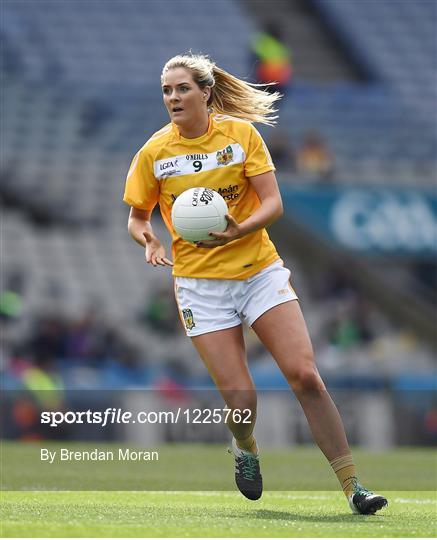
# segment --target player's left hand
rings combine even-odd
[[[236,221],[231,215],[227,214],[225,217],[228,223],[226,230],[222,233],[214,232],[209,233],[209,236],[211,236],[211,240],[203,240],[196,243],[196,247],[203,248],[212,248],[224,245],[228,243],[241,237],[242,233],[241,229],[239,225]]]

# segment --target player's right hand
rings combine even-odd
[[[173,266],[173,262],[166,257],[165,249],[157,237],[156,237],[150,233],[145,231],[143,235],[146,241],[145,256],[146,262],[156,267],[157,265],[166,266]]]

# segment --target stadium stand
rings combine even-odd
[[[436,64],[435,31],[437,12],[435,2],[428,0],[420,2],[406,2],[402,0],[394,0],[390,2],[380,2],[376,0],[369,0],[365,2],[343,2],[339,0],[313,0],[328,22],[334,26],[337,33],[344,37],[352,45],[356,58],[365,62],[379,79],[390,84],[401,97],[405,98],[404,105],[412,110],[431,126],[432,121],[427,112],[435,106],[436,93],[435,88],[435,68]]]
[[[272,18],[272,9],[282,15],[277,19],[294,57],[294,80],[289,97],[281,107],[281,125],[295,141],[300,141],[310,129],[316,129],[328,142],[336,157],[336,182],[433,185],[436,171],[436,143],[434,117],[428,113],[436,108],[436,50],[434,43],[436,20],[435,2],[378,1],[354,2],[315,0],[308,2],[297,0],[286,2],[276,0],[267,4],[260,2],[245,2],[249,12],[253,4],[260,25],[267,24]],[[318,26],[320,19],[339,43],[343,43],[343,53],[333,62],[335,50]],[[355,70],[347,66],[350,58],[355,64]]]
[[[137,321],[138,314],[150,298],[151,291],[172,281],[143,264],[143,253],[129,238],[126,230],[127,208],[121,201],[124,179],[131,158],[152,132],[167,121],[160,97],[159,77],[162,64],[174,53],[190,49],[209,53],[219,64],[238,76],[247,75],[249,42],[258,25],[236,0],[204,1],[184,0],[182,12],[178,0],[140,2],[131,0],[102,2],[5,0],[2,5],[2,169],[0,194],[9,207],[3,213],[4,272],[11,275],[16,268],[24,270],[23,317],[8,328],[8,341],[12,345],[27,336],[38,313],[61,312],[71,318],[79,317],[94,304],[126,337],[153,365],[177,355],[194,376],[204,371],[181,332],[165,340]],[[344,2],[333,0],[313,1],[314,9],[348,44],[362,70],[373,74],[373,79],[360,83],[342,66],[322,72],[323,81],[305,80],[297,70],[290,94],[281,106],[280,125],[294,140],[301,140],[312,127],[324,137],[335,156],[335,182],[431,185],[435,172],[435,136],[427,111],[435,109],[435,53],[430,40],[435,21],[430,2],[365,2]],[[326,352],[326,367],[345,364],[346,356],[332,354],[329,333],[323,331],[335,310],[326,298],[313,295],[298,262],[290,259],[297,288],[306,299],[305,309],[312,334],[322,336],[318,347]],[[363,358],[374,350],[375,365],[393,362],[387,347],[377,347],[384,335],[398,344],[408,342],[407,355],[397,354],[397,367],[416,350],[425,365],[428,357],[419,344],[407,340],[389,320],[380,325],[381,316],[375,313],[373,327],[379,329],[367,345],[357,341]],[[294,45],[296,56],[313,42],[319,23],[307,26]],[[285,169],[277,173],[283,184],[300,180]],[[220,25],[210,25],[211,20],[225,21],[226,33]],[[298,4],[290,1],[289,18]],[[161,226],[157,225],[161,237],[168,238]],[[269,139],[269,129],[261,132]]]
[[[300,0],[272,0],[267,4],[261,0],[240,0],[248,16],[257,21],[259,29],[269,28],[270,23],[273,22],[281,34],[281,39],[291,53],[293,73],[297,79],[317,83],[321,81],[344,81],[365,80],[365,74],[361,72],[361,65],[351,61],[347,57],[344,49],[340,49],[333,38],[336,34],[330,35],[325,24],[316,17],[311,3]]]
[[[426,0],[422,2],[407,2],[400,0],[381,2],[374,0],[363,2],[343,2],[339,0],[312,0],[324,18],[351,49],[357,61],[363,62],[374,75],[374,80],[390,90],[381,107],[372,109],[364,101],[362,110],[363,118],[367,116],[368,126],[381,117],[382,110],[394,104],[394,115],[391,129],[383,131],[380,136],[380,160],[393,162],[395,171],[402,169],[413,175],[416,181],[432,183],[435,176],[436,152],[435,117],[428,112],[435,110],[437,104],[436,77],[437,52],[435,45],[435,33],[437,14],[435,2]],[[411,171],[404,167],[409,161],[415,168]]]
[[[214,57],[231,71],[241,75],[244,70],[247,40],[253,27],[247,18],[243,18],[238,3],[230,0],[214,1],[202,6],[195,0],[186,0],[182,8],[177,0],[139,2],[135,0],[104,2],[88,2],[78,1],[54,2],[47,0],[32,2],[17,0],[4,3],[4,19],[3,30],[9,51],[21,67],[21,76],[31,82],[44,84],[63,81],[69,84],[75,91],[85,95],[105,85],[139,86],[158,85],[159,77],[163,63],[168,59],[169,51],[200,50],[207,48],[209,42],[214,43]],[[231,44],[218,25],[204,24],[211,20],[220,20],[226,18],[227,31],[234,37]],[[179,16],[179,24],[175,24],[175,13]],[[166,37],[164,44],[162,37],[164,30]],[[187,32],[190,27],[196,31]]]

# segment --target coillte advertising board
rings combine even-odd
[[[286,215],[326,240],[340,247],[365,254],[387,253],[435,258],[437,252],[437,194],[431,190],[408,188],[393,189],[357,187],[323,186],[316,185],[285,187],[281,188]]]

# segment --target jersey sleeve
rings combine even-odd
[[[131,206],[144,210],[152,210],[158,202],[159,194],[159,184],[153,173],[153,158],[146,148],[142,148],[134,157],[127,175],[123,200],[125,202]]]
[[[270,171],[275,171],[275,168],[272,159],[265,143],[261,136],[254,126],[250,124],[250,130],[248,148],[244,165],[245,175],[247,177],[255,176]]]

